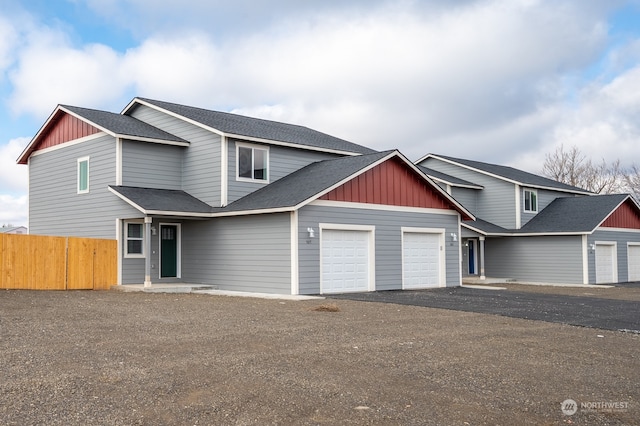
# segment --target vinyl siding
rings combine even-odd
[[[572,194],[562,192],[531,188],[526,186],[521,188],[521,221],[523,226],[532,219],[553,201],[557,198],[562,197],[572,197]],[[537,200],[538,204],[537,213],[528,213],[524,212],[524,189],[534,189],[537,193]]]
[[[122,145],[122,184],[128,186],[135,186],[147,188],[154,188],[178,190],[182,189],[182,155],[186,148],[174,146],[123,140]]]
[[[77,144],[59,148],[49,152],[31,156],[29,166],[29,231],[33,234],[88,237],[116,239],[116,217],[139,217],[140,213],[109,191],[107,186],[115,184],[116,174],[116,149],[115,138],[104,135],[97,138]],[[89,175],[89,193],[77,195],[77,158],[90,156]]]
[[[454,198],[457,201],[474,214],[476,214],[477,208],[477,201],[480,190],[472,189],[468,188],[452,187],[451,190],[451,194]]]
[[[182,189],[197,198],[213,206],[221,206],[221,136],[217,134],[174,117],[145,106],[139,105],[132,111],[131,115],[136,118],[190,142],[190,147],[184,148],[182,160]]]
[[[480,218],[505,228],[510,229],[514,229],[516,225],[515,204],[515,185],[496,178],[461,167],[430,158],[419,164],[421,165],[451,175],[478,185],[482,185],[485,189],[478,191],[476,199],[476,210],[471,211]]]
[[[617,249],[617,264],[618,282],[628,282],[628,253],[627,242],[640,242],[640,232],[626,232],[617,230],[613,231],[603,230],[604,228],[600,228],[592,234],[588,236],[587,241],[588,246],[597,242],[595,241],[610,242],[616,242]],[[595,252],[588,249],[588,255],[589,283],[596,283],[595,258]]]
[[[485,270],[486,276],[494,278],[510,278],[520,281],[583,284],[582,236],[542,236],[535,237],[487,238],[485,242]]]
[[[448,237],[452,232],[458,233],[458,215],[388,211],[380,210],[358,209],[309,205],[302,208],[299,212],[298,226],[299,234],[299,294],[318,294],[320,290],[320,252],[319,223],[362,225],[375,225],[375,274],[376,290],[402,289],[402,258],[401,227],[445,228],[446,286],[456,286],[460,284],[459,258],[459,243],[452,243]],[[309,240],[307,230],[311,226],[316,232],[316,238]]]
[[[311,163],[328,159],[337,158],[338,156],[334,154],[311,151],[286,147],[262,145],[269,147],[269,165],[268,163],[269,183],[273,182]],[[265,186],[266,183],[237,181],[236,146],[235,140],[229,140],[229,144],[228,155],[229,159],[228,176],[228,202],[230,203],[248,194]],[[257,146],[261,145],[250,143]]]
[[[185,222],[183,226],[182,275],[184,282],[212,284],[223,290],[291,294],[291,264],[290,213],[280,213],[237,217],[219,218],[206,221],[195,221]]]

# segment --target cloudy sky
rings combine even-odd
[[[398,148],[413,161],[430,152],[508,165],[539,173],[545,154],[561,145],[578,147],[593,160],[621,160],[623,165],[640,164],[640,1],[588,0],[187,0],[0,0],[0,223],[27,224],[27,168],[15,165],[15,159],[59,103],[119,112],[135,95],[300,124],[376,149]]]

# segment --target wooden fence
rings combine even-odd
[[[105,290],[117,283],[117,240],[9,234],[0,234],[0,289],[71,290],[86,289]]]

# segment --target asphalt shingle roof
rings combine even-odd
[[[555,181],[551,179],[510,167],[470,160],[462,159],[441,155],[434,154],[435,156],[468,166],[482,171],[506,178],[520,183],[526,185],[550,188],[574,192],[589,193],[587,190]]]
[[[144,138],[171,141],[184,143],[188,143],[187,141],[153,126],[139,120],[133,117],[104,111],[65,105],[61,105],[61,107],[74,113],[116,134]]]
[[[255,118],[224,112],[215,111],[145,98],[136,98],[138,99],[223,132],[240,136],[252,137],[326,149],[363,154],[368,154],[376,152],[375,150],[302,126]]]
[[[626,194],[614,194],[612,195],[600,195],[557,198],[553,201],[518,231],[520,233],[554,233],[559,232],[578,233],[591,232],[621,203],[630,196]]]
[[[467,186],[471,186],[479,188],[483,188],[482,185],[475,184],[465,180],[457,178],[457,177],[450,175],[422,166],[417,166],[421,171],[430,177],[437,178],[455,185]]]
[[[145,188],[125,186],[108,186],[114,191],[139,206],[145,211],[166,212],[176,212],[208,214],[212,211],[212,207],[182,190],[176,190]]]

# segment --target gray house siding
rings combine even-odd
[[[452,243],[447,237],[453,232],[458,233],[459,215],[405,212],[328,207],[324,206],[309,205],[300,209],[298,218],[299,240],[299,294],[320,294],[320,242],[318,237],[308,241],[307,228],[311,227],[318,231],[319,223],[325,223],[375,226],[375,278],[376,290],[402,289],[402,227],[435,228],[445,228],[446,286],[456,286],[460,284],[460,272],[459,243]]]
[[[538,236],[529,237],[488,238],[485,242],[485,269],[487,277],[498,278],[511,278],[520,281],[566,283],[583,284],[582,236]]]
[[[471,210],[474,214],[481,218],[508,229],[512,229],[516,227],[515,216],[515,185],[493,177],[435,159],[430,158],[419,164],[421,165],[442,172],[490,189],[478,191],[476,202],[476,210]]]
[[[122,184],[128,186],[135,186],[147,188],[154,188],[178,190],[182,189],[182,155],[186,148],[174,146],[123,140],[122,145]]]
[[[537,213],[532,213],[524,212],[524,193],[521,194],[521,225],[523,226],[532,219],[553,201],[557,198],[562,197],[571,197],[575,195],[564,192],[539,189],[531,188],[526,186],[521,188],[521,192],[525,189],[534,189],[537,193]]]
[[[607,228],[599,228],[594,233],[588,236],[587,243],[589,245],[599,242],[616,242],[618,282],[629,282],[628,271],[628,251],[627,242],[633,242],[640,243],[640,233],[636,232],[626,232],[617,230],[613,231],[603,230]],[[588,250],[588,255],[589,283],[596,283],[595,254],[594,250]]]
[[[480,191],[478,190],[468,188],[452,187],[451,190],[451,194],[455,199],[472,213],[476,215],[477,209],[477,202],[478,196]]]
[[[270,145],[262,145],[269,148],[269,161],[268,170],[270,183],[275,181],[311,163],[328,159],[336,158],[339,156],[334,154]],[[228,147],[228,202],[230,203],[248,194],[265,186],[265,183],[237,181],[236,147],[236,140],[229,140]],[[256,144],[252,142],[246,142],[257,146],[262,144]]]
[[[291,262],[290,213],[278,213],[236,217],[217,218],[205,221],[188,221],[183,224],[182,267],[182,282],[212,284],[223,290],[288,294],[291,293]]]
[[[182,189],[197,198],[213,206],[221,206],[221,136],[212,132],[174,117],[145,106],[139,105],[130,114],[138,119],[184,139],[190,142],[190,146],[183,149],[183,160]]]
[[[116,149],[115,138],[106,135],[77,144],[63,147],[48,152],[32,155],[29,160],[29,230],[33,234],[86,237],[116,239],[116,217],[138,217],[140,213],[121,200],[109,191],[107,186],[115,184],[116,174]],[[77,159],[89,155],[89,193],[77,194]]]

